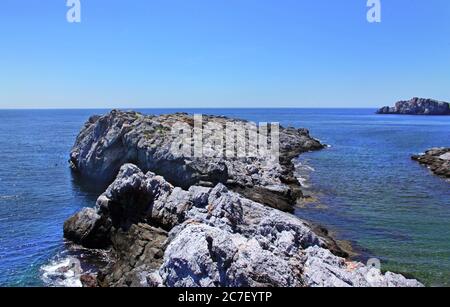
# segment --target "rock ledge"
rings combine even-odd
[[[426,166],[435,174],[446,178],[450,178],[450,148],[434,148],[425,152],[425,154],[412,156],[412,159]]]

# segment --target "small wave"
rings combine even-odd
[[[310,185],[308,183],[308,179],[306,178],[298,177],[297,179],[300,183],[301,186],[305,188],[310,188]]]
[[[311,187],[309,183],[311,173],[316,171],[314,168],[304,163],[306,161],[302,161],[298,159],[294,162],[295,171],[294,173],[297,179],[302,187],[308,189]]]
[[[294,162],[294,166],[297,172],[305,171],[314,172],[316,171],[313,167],[302,163],[298,161],[295,164]]]
[[[19,195],[0,195],[0,200],[9,200],[18,199],[19,197]]]
[[[70,257],[58,258],[53,260],[48,264],[41,267],[41,277],[45,284],[49,286],[58,287],[82,287],[82,284],[80,278],[82,271],[80,262],[78,259],[68,256]]]
[[[316,171],[313,167],[299,163],[295,165],[297,172],[314,172]]]
[[[305,167],[303,168],[312,172],[313,172],[317,171],[312,167],[307,165],[302,166]]]

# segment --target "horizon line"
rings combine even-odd
[[[378,107],[83,107],[85,108],[71,107],[62,108],[56,107],[25,107],[23,108],[0,108],[0,111],[7,110],[70,110],[112,110],[116,109],[121,110],[171,110],[184,109],[188,110],[203,109],[230,109],[228,110],[237,109],[294,109],[378,109]]]

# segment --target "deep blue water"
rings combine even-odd
[[[412,274],[430,285],[450,285],[450,183],[433,175],[426,169],[410,160],[410,155],[434,146],[450,146],[450,117],[381,116],[368,109],[241,109],[178,110],[144,110],[145,113],[168,113],[179,111],[224,115],[243,118],[259,122],[276,121],[284,125],[309,128],[312,134],[331,146],[328,150],[303,155],[299,161],[315,168],[308,175],[309,192],[318,200],[296,211],[299,216],[325,225],[334,230],[339,238],[351,241],[371,255],[382,259],[383,268]],[[101,191],[94,187],[82,186],[71,176],[67,161],[69,152],[76,136],[86,119],[93,114],[103,114],[107,110],[0,110],[0,286],[43,286],[40,268],[63,250],[62,227],[64,220],[80,208],[93,205],[96,198]]]

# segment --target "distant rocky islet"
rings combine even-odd
[[[400,101],[396,103],[394,107],[385,106],[378,110],[376,114],[389,114],[412,115],[450,115],[450,105],[449,103],[432,99],[419,98],[415,97],[410,100]]]

